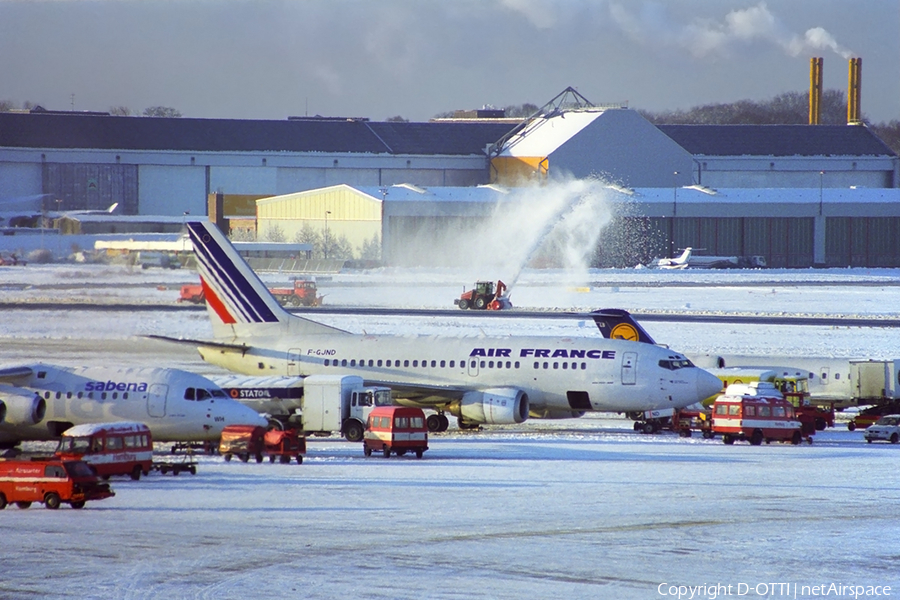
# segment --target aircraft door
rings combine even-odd
[[[470,358],[467,362],[468,372],[469,376],[473,377],[477,377],[479,374],[479,361],[475,358]]]
[[[288,350],[287,363],[287,376],[300,376],[300,349],[295,349]]]
[[[624,352],[623,354],[621,370],[621,380],[623,385],[636,385],[636,372],[637,352]]]
[[[157,418],[166,416],[166,402],[168,386],[164,384],[151,384],[149,391],[147,403],[147,408],[149,416]]]

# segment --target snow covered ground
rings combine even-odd
[[[220,457],[201,457],[197,476],[152,474],[138,482],[114,478],[115,498],[90,504],[82,511],[8,508],[0,513],[0,598],[218,598],[277,597],[336,598],[677,598],[679,586],[704,586],[692,597],[854,597],[854,592],[824,594],[830,584],[864,586],[858,597],[900,593],[900,490],[899,447],[864,443],[861,433],[841,427],[816,434],[814,445],[726,446],[719,441],[633,433],[629,422],[609,414],[576,419],[433,435],[425,458],[364,458],[361,447],[335,438],[312,439],[303,465],[225,463]],[[669,311],[886,316],[900,315],[900,272],[892,270],[765,271],[656,273],[643,270],[593,271],[576,278],[553,272],[527,271],[512,290],[515,306],[588,310],[613,306],[638,312]],[[195,351],[135,337],[147,333],[203,338],[210,335],[204,311],[144,311],[24,310],[7,305],[0,320],[0,364],[38,360],[79,365],[111,362],[179,367],[206,373],[219,372],[200,361]],[[657,340],[685,352],[799,356],[898,357],[900,349],[895,328],[742,326],[651,322],[644,325]],[[0,303],[49,300],[175,303],[179,284],[196,281],[194,273],[95,266],[34,266],[0,269]],[[329,305],[449,307],[467,282],[448,272],[388,272],[337,276],[319,283]],[[591,322],[557,320],[467,319],[460,316],[417,318],[322,315],[322,319],[354,331],[439,332],[476,336],[484,334],[599,335]]]

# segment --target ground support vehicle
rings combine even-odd
[[[57,509],[63,503],[68,503],[72,508],[82,509],[87,501],[99,500],[115,496],[108,484],[99,480],[88,464],[80,460],[66,460],[58,458],[41,458],[29,460],[0,459],[0,510],[12,503],[23,509],[30,507],[33,502],[40,502],[50,509]]]
[[[497,280],[496,289],[494,283],[490,281],[477,281],[474,289],[463,292],[460,297],[454,300],[454,304],[461,309],[495,310],[508,309],[512,307],[508,295],[503,295],[507,288],[503,281]]]
[[[269,457],[270,462],[274,463],[277,457],[282,464],[290,463],[292,458],[296,460],[297,464],[302,464],[304,456],[306,452],[306,442],[305,437],[302,437],[296,429],[278,430],[280,429],[271,429],[264,434],[264,451]]]
[[[307,279],[299,278],[294,280],[292,287],[272,287],[268,289],[281,305],[285,305],[315,307],[320,305],[322,297],[317,296],[317,288],[315,279]]]
[[[380,406],[390,406],[392,402],[390,388],[376,386],[364,387],[362,378],[357,376],[323,375],[313,375],[303,379],[303,396],[301,400],[302,429],[307,435],[338,431],[349,441],[357,442],[362,440],[368,416],[373,409]]]
[[[865,430],[864,437],[869,444],[877,440],[888,441],[893,444],[900,442],[900,414],[894,414],[890,415],[885,415],[881,417],[872,425]]]
[[[233,456],[237,456],[242,462],[248,462],[252,456],[259,464],[267,455],[273,464],[277,458],[283,463],[289,463],[293,457],[298,464],[302,464],[306,448],[305,438],[296,429],[271,429],[267,431],[264,427],[240,425],[233,425],[224,427],[219,450],[226,461],[230,461]]]
[[[178,302],[190,302],[196,304],[201,304],[205,302],[205,295],[201,284],[186,284],[181,286]]]
[[[338,430],[348,441],[361,442],[369,412],[376,406],[392,405],[390,388],[378,386],[364,386],[362,377],[355,376],[325,375],[313,375],[302,378],[295,376],[255,377],[230,375],[213,378],[231,398],[248,406],[260,413],[265,413],[282,424],[283,429],[296,428],[304,435],[326,436]],[[332,366],[339,366],[340,361],[334,360]],[[326,365],[332,364],[331,358],[325,360]],[[357,361],[344,361],[351,362],[354,367]]]
[[[369,457],[374,452],[381,452],[386,459],[393,453],[401,457],[408,452],[414,452],[417,458],[422,458],[423,454],[428,448],[428,432],[424,412],[417,407],[376,407],[369,415],[363,444],[364,454]]]
[[[192,475],[195,475],[197,471],[197,462],[192,449],[188,448],[186,452],[182,453],[179,457],[164,461],[157,460],[152,463],[151,468],[165,475],[171,472],[175,477],[182,472],[188,472]]]
[[[795,416],[801,423],[804,434],[810,434],[814,431],[821,431],[828,427],[833,427],[835,419],[834,404],[830,403],[826,406],[819,406],[812,404],[809,389],[809,380],[806,372],[786,367],[772,367],[762,368],[742,367],[733,368],[710,369],[723,383],[723,389],[732,384],[747,384],[757,381],[772,383],[794,407]],[[704,400],[703,404],[710,406],[717,396]]]
[[[712,423],[713,433],[722,435],[723,442],[730,445],[739,440],[745,440],[754,445],[776,441],[788,441],[795,445],[800,443],[804,436],[811,445],[813,432],[803,433],[800,421],[796,417],[791,403],[784,399],[776,388],[768,382],[754,382],[750,384],[733,384],[727,387],[725,393],[717,398],[713,406]]]
[[[243,462],[248,462],[252,456],[259,464],[263,459],[263,449],[264,443],[263,439],[266,432],[265,427],[248,425],[230,425],[223,428],[220,440],[219,451],[227,462],[235,456]]]
[[[699,431],[704,439],[711,439],[716,436],[712,429],[712,411],[700,404],[683,409],[675,410],[671,419],[671,428],[682,437],[692,437],[694,431]]]
[[[324,296],[317,296],[317,289],[315,280],[305,279],[298,279],[293,282],[293,287],[273,287],[268,289],[278,301],[283,305],[315,307],[320,305]],[[201,284],[186,284],[181,286],[178,302],[188,302],[196,304],[201,304],[205,302],[205,294]]]
[[[858,428],[864,429],[869,427],[875,423],[881,416],[891,414],[900,414],[900,401],[891,401],[864,409],[858,415],[848,422],[848,427],[849,431],[854,431]]]
[[[85,424],[72,427],[63,432],[55,453],[60,458],[66,460],[82,460],[88,464],[98,476],[106,479],[114,475],[128,475],[134,480],[139,480],[142,475],[147,475],[151,469],[153,446],[151,431],[145,424],[137,422],[113,422],[109,423]]]

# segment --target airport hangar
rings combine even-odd
[[[424,123],[370,122],[364,119],[290,118],[285,121],[259,121],[131,117],[59,112],[0,113],[0,198],[44,194],[60,200],[62,210],[102,209],[118,201],[124,214],[208,214],[220,221],[259,218],[262,232],[277,205],[283,219],[303,219],[323,227],[327,212],[332,234],[360,238],[354,216],[361,205],[374,202],[375,232],[380,230],[386,264],[428,263],[428,256],[403,253],[403,237],[442,230],[449,221],[474,224],[489,217],[497,197],[508,189],[558,177],[600,177],[611,183],[610,197],[624,207],[619,223],[602,236],[597,266],[629,266],[689,245],[715,255],[762,255],[771,267],[845,266],[900,267],[900,168],[897,155],[864,126],[792,125],[732,126],[678,125],[654,126],[633,109],[585,106],[551,109],[524,121],[498,118],[495,111],[474,111],[473,117]],[[352,196],[355,208],[342,199],[342,209],[314,208],[345,194]],[[271,198],[268,216],[255,205],[262,198]]]

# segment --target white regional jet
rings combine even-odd
[[[719,379],[694,365],[681,354],[657,345],[624,310],[593,313],[604,337],[494,337],[358,335],[291,314],[283,309],[214,224],[207,222],[187,223],[194,248],[216,341],[172,340],[197,345],[204,360],[241,374],[303,376],[317,374],[358,375],[369,385],[389,386],[396,403],[434,409],[440,417],[439,431],[447,428],[446,412],[457,417],[461,427],[519,423],[529,418],[564,418],[581,416],[585,411],[609,411],[624,412],[685,407],[722,389]]]
[[[71,426],[89,423],[120,421],[139,421],[148,425],[155,441],[198,441],[217,440],[224,426],[235,424],[266,425],[266,420],[253,410],[229,398],[220,387],[205,377],[177,369],[149,368],[65,367],[38,363],[0,369],[0,436],[0,448],[12,447],[23,441],[54,439]]]

